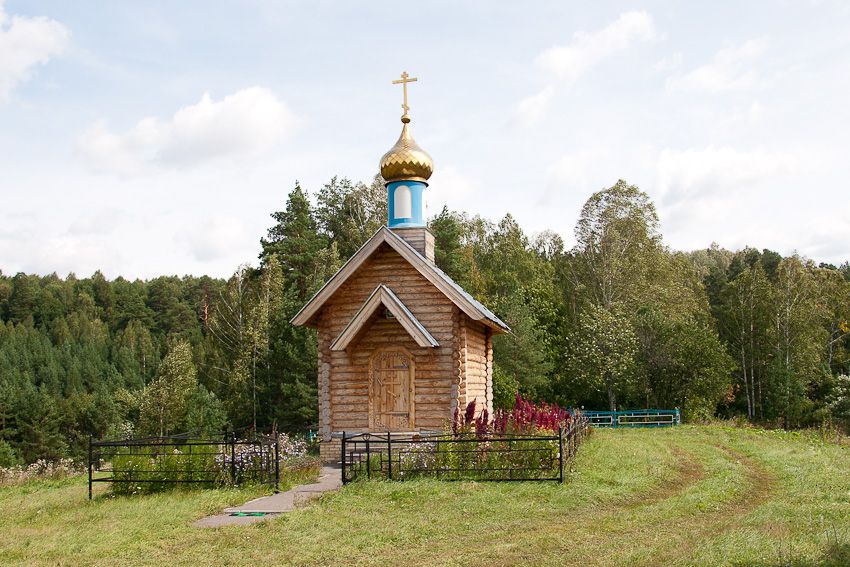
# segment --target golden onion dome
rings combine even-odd
[[[397,181],[414,181],[427,182],[433,172],[433,161],[428,153],[418,146],[410,133],[408,125],[410,118],[406,113],[402,118],[404,125],[400,136],[396,144],[380,159],[380,172],[386,183]]]

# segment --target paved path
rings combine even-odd
[[[297,486],[287,491],[252,500],[240,506],[225,509],[223,514],[207,517],[195,522],[192,526],[199,527],[218,527],[234,525],[247,525],[266,520],[291,511],[305,505],[325,492],[338,490],[341,486],[341,472],[339,467],[323,466],[317,483]],[[239,514],[259,514],[257,515],[237,515]]]

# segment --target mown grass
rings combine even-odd
[[[454,483],[431,481],[356,483],[302,510],[253,526],[206,530],[189,527],[193,520],[257,495],[257,489],[184,492],[137,497],[98,497],[89,504],[82,479],[0,489],[0,563],[55,564],[262,564],[557,565],[850,565],[850,447],[821,442],[816,436],[710,426],[687,426],[674,430],[597,431],[581,449],[569,483]]]

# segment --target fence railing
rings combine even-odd
[[[88,454],[89,500],[95,483],[106,483],[136,485],[196,484],[205,485],[239,484],[247,481],[273,485],[277,490],[280,479],[280,448],[277,434],[267,435],[254,434],[250,439],[238,439],[235,433],[229,433],[220,438],[201,438],[184,435],[116,440],[90,440]]]
[[[677,408],[672,410],[657,409],[614,411],[592,411],[584,410],[583,413],[594,427],[610,427],[614,428],[625,427],[671,427],[682,424],[680,410]]]
[[[479,437],[473,433],[460,435],[444,434],[342,433],[341,448],[342,480],[344,484],[360,478],[378,478],[390,480],[408,480],[416,478],[430,478],[442,480],[509,481],[553,481],[564,482],[566,468],[571,466],[578,447],[589,431],[589,423],[586,418],[578,418],[552,435],[511,435],[489,434]]]

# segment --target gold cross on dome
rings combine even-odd
[[[392,84],[402,84],[403,88],[403,103],[402,105],[405,116],[409,109],[408,103],[407,92],[407,83],[415,82],[419,79],[415,78],[410,78],[407,72],[405,70],[401,75],[401,79],[392,81]]]

